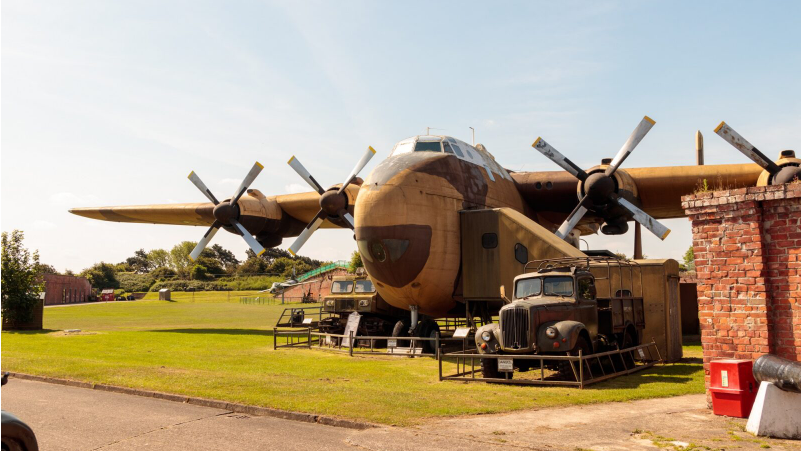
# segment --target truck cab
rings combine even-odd
[[[643,293],[641,288],[634,290],[639,281],[635,273],[636,263],[605,257],[587,257],[583,258],[567,258],[530,262],[526,267],[533,266],[537,269],[514,277],[512,298],[499,311],[499,322],[480,327],[475,335],[477,350],[480,354],[567,354],[576,355],[580,349],[584,355],[602,351],[618,346],[622,349],[640,344],[641,331],[645,327],[642,296],[634,297],[633,292]],[[601,281],[606,290],[599,294],[595,284]],[[627,284],[623,272],[630,273]],[[500,290],[505,298],[505,287]]]
[[[408,316],[407,312],[390,305],[378,294],[370,277],[364,271],[360,271],[355,274],[350,275],[332,276],[330,293],[322,298],[322,312],[329,315],[320,322],[320,331],[327,333],[340,334],[344,332],[348,316],[355,312],[360,314],[362,318],[359,331],[360,335],[389,335],[398,318]]]

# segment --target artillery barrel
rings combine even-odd
[[[767,354],[758,358],[753,366],[753,375],[757,382],[769,382],[774,384],[782,390],[801,393],[801,363],[782,358],[774,355]]]

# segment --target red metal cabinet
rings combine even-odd
[[[724,415],[733,417],[748,418],[756,396],[758,387],[752,373],[753,362],[749,360],[740,360],[729,359],[710,362],[710,390],[713,408],[713,412],[717,415]]]

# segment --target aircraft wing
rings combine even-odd
[[[146,205],[74,208],[69,210],[72,214],[93,219],[120,222],[201,226],[210,226],[214,221],[214,204],[208,202],[204,203],[156,204]],[[295,236],[299,233],[298,224],[304,226],[315,218],[320,209],[320,193],[313,192],[279,195],[266,197],[257,190],[249,190],[247,194],[241,197],[238,203],[242,215],[292,223],[294,226],[288,228],[284,237]],[[345,191],[349,200],[348,212],[353,215],[353,206],[360,187],[353,183]],[[340,228],[344,226],[327,220],[319,227],[326,228]]]
[[[685,213],[681,206],[681,197],[696,192],[706,179],[709,190],[755,186],[763,169],[755,164],[734,164],[730,165],[704,165],[645,168],[618,169],[615,175],[619,190],[631,191],[632,197],[639,202],[639,207],[654,218],[661,219],[684,217]],[[577,192],[579,183],[577,178],[565,171],[544,171],[542,172],[515,172],[510,174],[516,183],[521,194],[538,215],[556,224],[561,223],[579,203]],[[589,212],[581,223],[600,221],[599,216]],[[590,173],[602,166],[586,171]]]

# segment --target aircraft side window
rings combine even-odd
[[[418,141],[415,146],[415,152],[425,151],[436,152],[442,152],[442,147],[440,142],[422,142]]]
[[[493,233],[484,233],[482,236],[482,247],[486,249],[492,249],[497,247],[498,243],[498,239],[497,234]]]
[[[528,263],[528,251],[526,247],[520,243],[516,243],[514,250],[515,259],[522,264]]]
[[[451,147],[450,143],[446,142],[444,142],[442,143],[445,153],[453,154],[454,152],[451,148]]]
[[[373,260],[369,250],[368,242],[365,240],[358,240],[357,245],[361,257],[369,262],[373,263]]]
[[[454,144],[452,145],[453,149],[453,150],[458,157],[463,158],[464,156],[460,149],[458,145]]]

